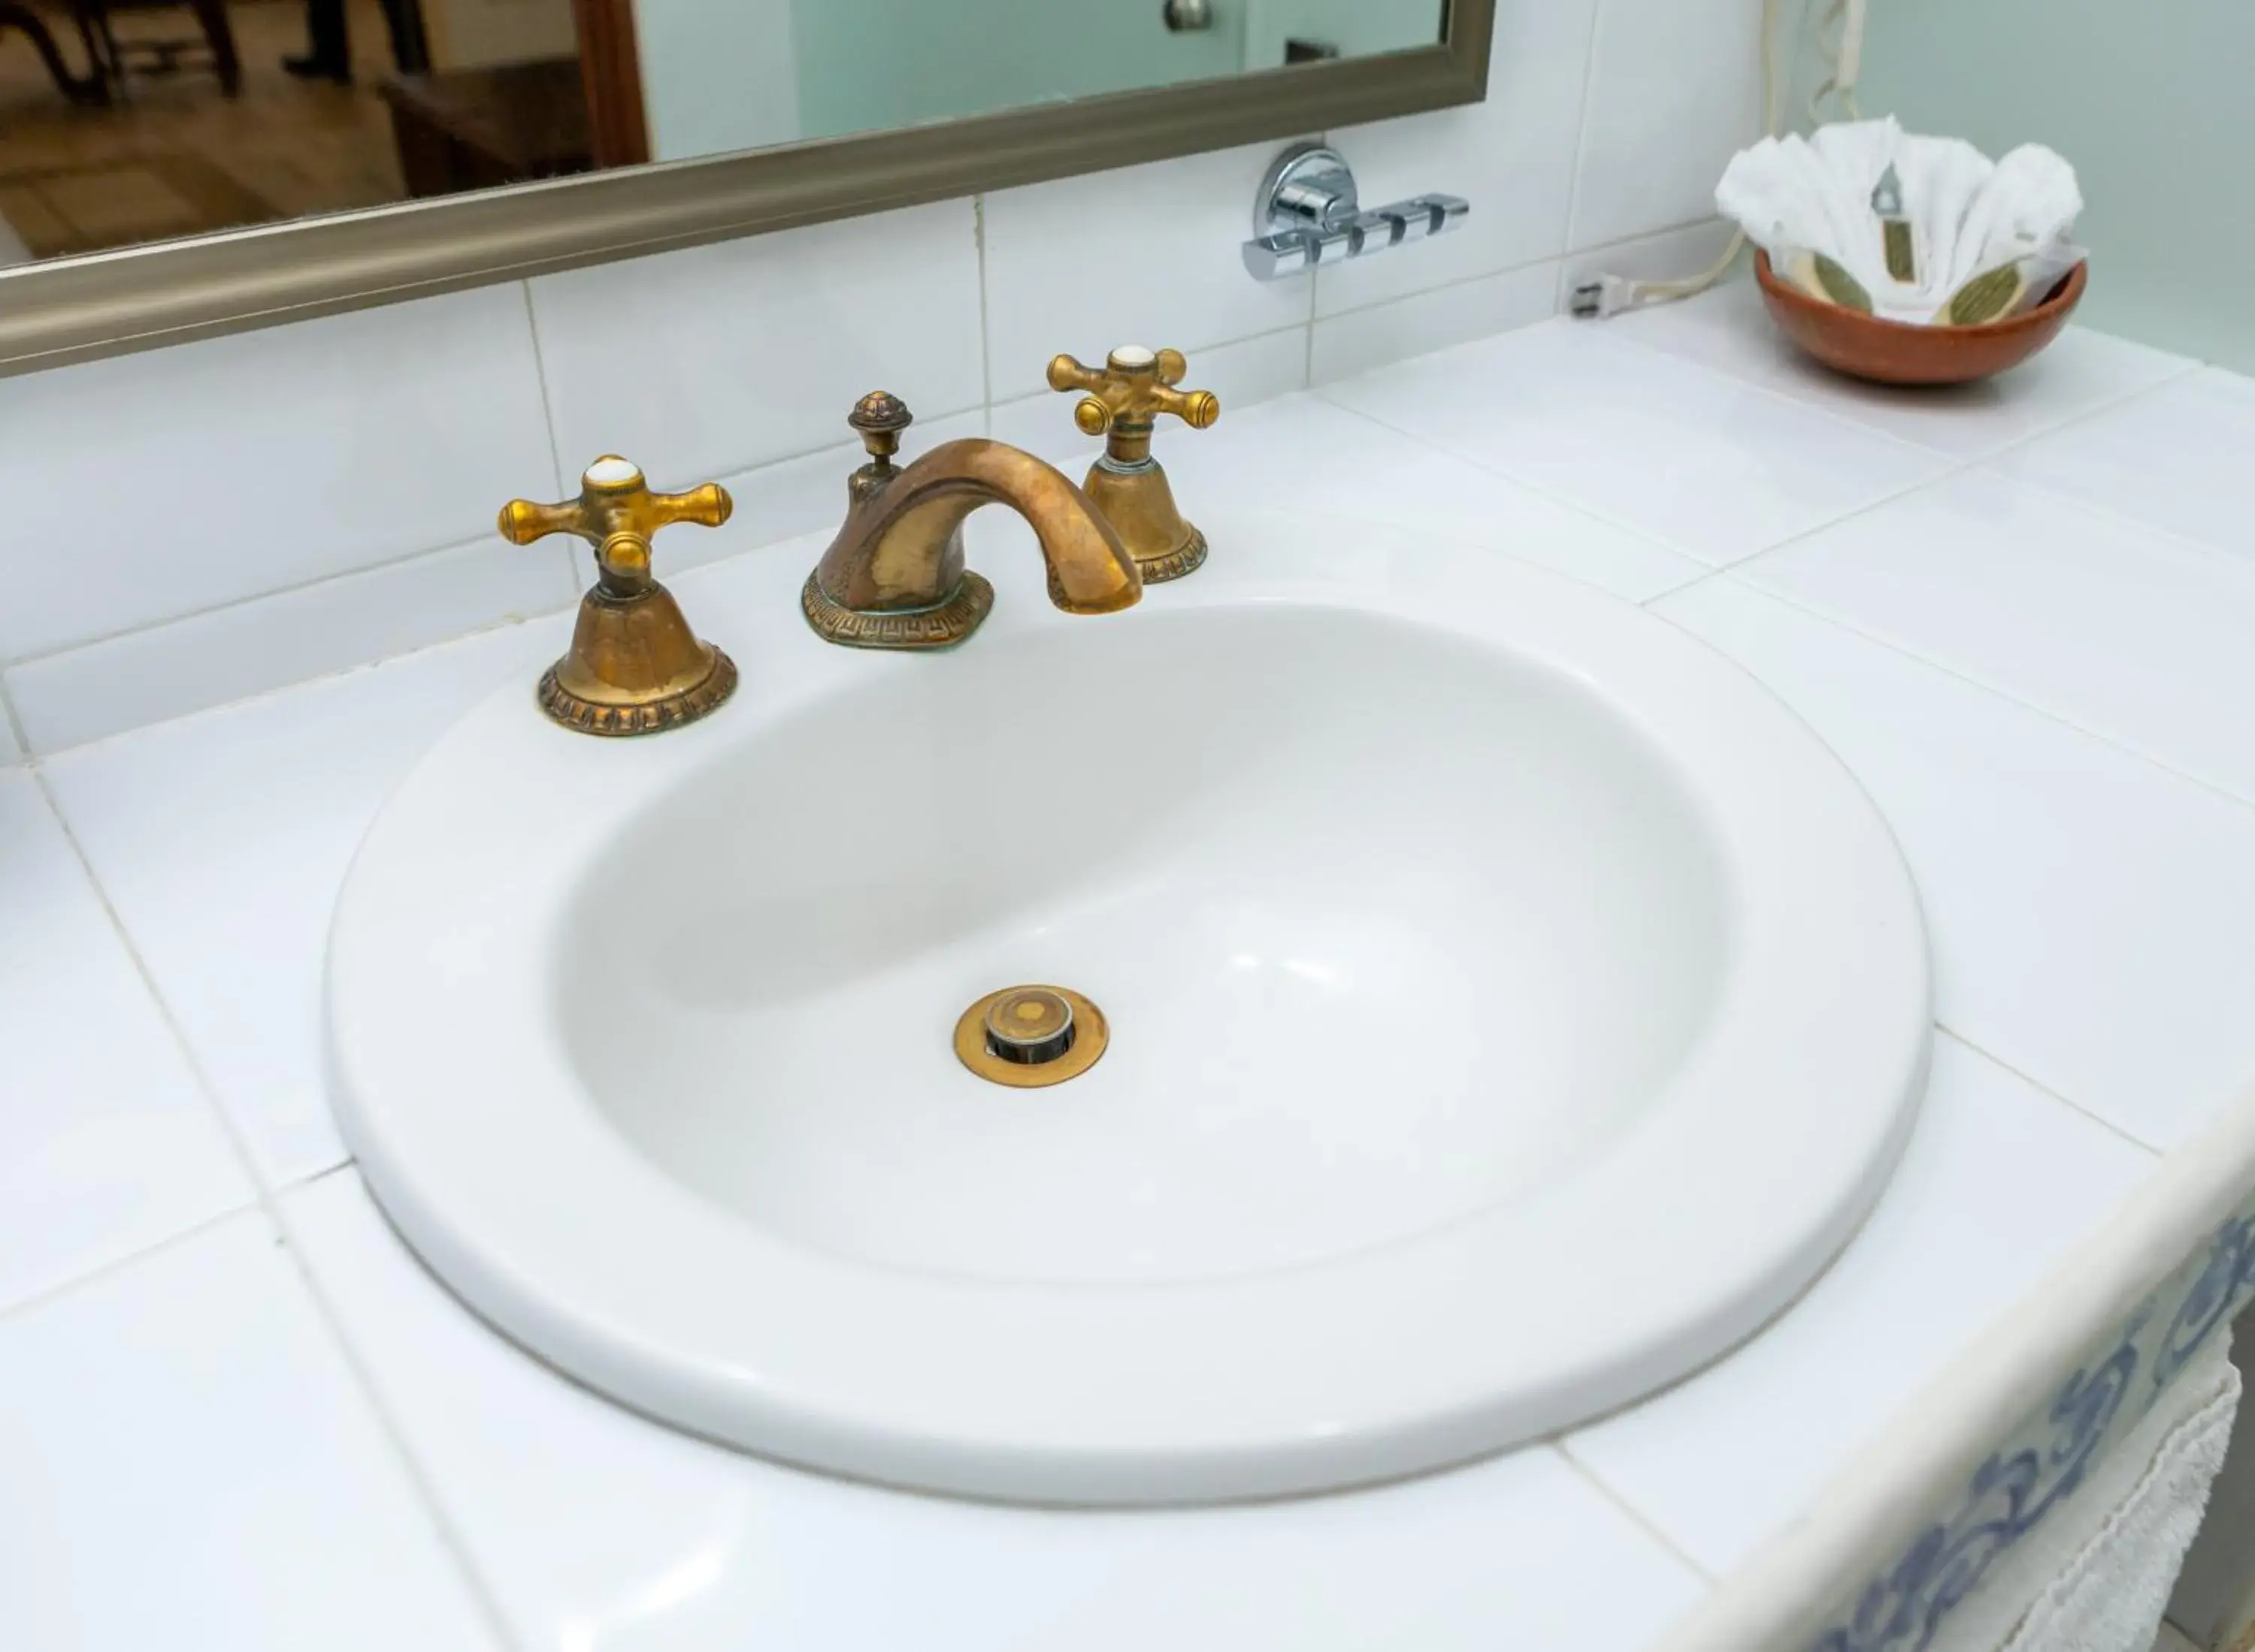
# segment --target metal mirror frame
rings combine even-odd
[[[1444,42],[1435,46],[1037,106],[927,125],[636,167],[315,217],[18,266],[0,275],[0,376],[697,244],[1479,101],[1486,87],[1495,0],[1449,0]]]

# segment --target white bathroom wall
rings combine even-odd
[[[1042,364],[1059,349],[1090,357],[1127,340],[1181,348],[1226,410],[1552,314],[1564,279],[1598,264],[1636,271],[1694,267],[1712,250],[1704,188],[1752,127],[1754,0],[1500,0],[1487,102],[1331,133],[1374,199],[1450,189],[1473,201],[1469,227],[1449,238],[1300,281],[1255,284],[1238,261],[1254,189],[1276,144],[1262,144],[674,253],[42,373],[0,383],[0,485],[18,503],[0,552],[0,692],[9,713],[0,763],[17,737],[35,756],[568,604],[580,576],[559,543],[518,550],[493,533],[495,509],[513,494],[561,496],[591,458],[622,450],[667,486],[722,479],[765,540],[832,524],[856,451],[842,418],[856,396],[882,384],[906,397],[919,418],[910,446],[966,432],[1040,444],[1069,430],[1069,404],[1042,389]],[[708,552],[687,531],[666,537],[660,563],[680,568]],[[1136,257],[1114,264],[1114,221],[1136,224]]]
[[[795,142],[803,132],[793,0],[634,0],[633,9],[651,158],[661,162]]]
[[[2255,307],[2247,301],[2247,277],[2255,271],[2255,212],[2248,211],[2251,157],[2244,81],[2255,53],[2255,10],[2242,0],[2153,0],[2135,7],[2059,4],[2054,0],[1890,0],[1872,7],[1864,65],[1862,106],[1872,115],[1895,114],[1909,130],[1963,136],[1994,155],[2031,140],[2055,147],[2076,166],[2087,204],[2077,235],[2091,250],[2092,281],[2079,319],[2124,336],[2255,373]]]

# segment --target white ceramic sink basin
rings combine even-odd
[[[603,742],[549,727],[525,683],[497,696],[439,743],[372,830],[340,903],[329,967],[330,1044],[336,1103],[370,1185],[408,1240],[467,1302],[528,1347],[629,1405],[725,1441],[852,1475],[973,1494],[1063,1502],[1175,1501],[1275,1494],[1418,1471],[1563,1428],[1686,1374],[1786,1306],[1851,1234],[1888,1176],[1922,1086],[1929,1028],[1924,936],[1912,883],[1872,806],[1808,728],[1728,662],[1652,615],[1491,553],[1255,516],[1210,520],[1211,565],[1120,616],[1069,619],[1041,602],[1038,559],[1015,522],[973,552],[1003,592],[987,629],[947,656],[871,655],[824,645],[797,622],[796,552],[768,553],[679,587],[691,616],[746,667],[737,699],[708,721],[653,739]],[[1086,1073],[1048,1089],[1002,1088],[958,1062],[952,1029],[980,995],[1022,981],[1075,988],[1106,1013],[1113,1042]]]

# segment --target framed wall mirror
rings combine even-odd
[[[1475,101],[1485,86],[1494,0],[0,0],[0,372],[11,372],[752,233]]]

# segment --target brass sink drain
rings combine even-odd
[[[980,998],[966,1010],[956,1026],[954,1043],[959,1058],[975,1075],[1015,1087],[1039,1087],[1060,1083],[1087,1071],[1101,1057],[1109,1041],[1105,1015],[1087,998],[1069,989],[1042,984],[1012,987]]]

